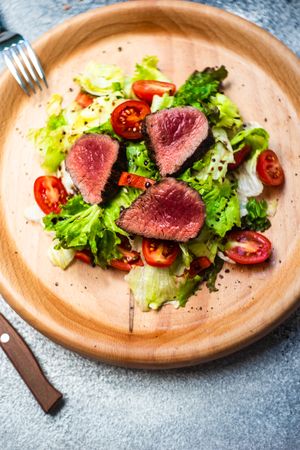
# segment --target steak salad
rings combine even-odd
[[[284,181],[284,174],[276,153],[269,149],[269,136],[267,130],[255,123],[244,123],[237,107],[223,92],[223,82],[228,74],[224,66],[194,72],[179,89],[157,68],[158,59],[154,56],[146,56],[136,67],[132,76],[126,76],[120,68],[114,65],[90,63],[82,74],[74,79],[81,89],[73,102],[63,108],[61,95],[53,94],[47,106],[47,121],[43,128],[29,130],[29,135],[39,152],[41,165],[46,174],[37,178],[34,184],[34,195],[41,212],[43,226],[54,238],[48,253],[51,263],[64,269],[76,259],[104,269],[110,267],[127,272],[126,279],[137,303],[142,310],[159,309],[164,303],[173,303],[176,307],[185,305],[190,296],[205,282],[211,291],[216,290],[215,283],[217,275],[225,261],[232,264],[257,264],[268,260],[272,250],[271,242],[261,233],[270,227],[270,218],[276,208],[274,204],[261,199],[264,186],[280,186]],[[27,212],[27,218],[32,219],[32,211]]]

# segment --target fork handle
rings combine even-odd
[[[0,312],[0,345],[20,375],[44,411],[47,413],[56,406],[62,397],[62,394],[52,386],[43,373],[35,357],[25,342],[4,316]]]

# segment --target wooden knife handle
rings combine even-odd
[[[3,315],[0,312],[0,345],[38,402],[46,414],[55,407],[63,396],[59,391],[54,388],[46,378],[33,354],[25,342]]]

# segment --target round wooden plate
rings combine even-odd
[[[0,149],[1,206],[0,211],[1,255],[1,291],[11,306],[34,327],[55,341],[79,353],[111,363],[135,367],[162,368],[190,365],[218,357],[237,350],[264,335],[283,320],[297,307],[300,290],[300,240],[298,232],[299,220],[300,138],[299,118],[300,102],[300,67],[296,56],[270,34],[240,18],[215,8],[191,3],[167,1],[131,2],[94,10],[71,19],[44,35],[34,46],[42,61],[49,83],[49,90],[27,99],[8,72],[0,80],[0,118],[1,124]],[[112,270],[103,271],[77,262],[64,272],[52,266],[47,257],[50,239],[37,224],[27,223],[24,217],[24,208],[33,203],[32,187],[35,179],[41,173],[33,147],[26,137],[28,128],[42,126],[45,119],[44,106],[50,93],[62,93],[69,102],[77,92],[72,80],[88,61],[115,63],[131,73],[135,64],[146,54],[158,55],[160,68],[179,86],[193,70],[223,64],[230,70],[225,92],[238,104],[245,120],[257,121],[267,128],[271,136],[271,147],[276,150],[284,166],[286,181],[283,189],[265,190],[267,199],[278,198],[278,209],[267,234],[275,246],[271,261],[258,267],[226,266],[219,276],[217,284],[220,291],[210,294],[205,287],[187,303],[186,308],[176,310],[170,304],[158,312],[143,313],[135,307],[133,332],[129,331],[129,290],[122,273]]]

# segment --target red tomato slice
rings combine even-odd
[[[226,255],[234,261],[240,264],[256,264],[264,262],[270,256],[272,248],[272,244],[266,237],[259,233],[252,231],[235,231],[228,234],[228,241],[226,245],[225,250]]]
[[[274,186],[278,186],[282,184],[284,180],[284,173],[281,165],[277,156],[275,152],[269,149],[262,152],[259,156],[257,162],[257,172],[261,180],[265,185]]]
[[[144,177],[134,174],[126,172],[122,172],[122,173],[118,182],[119,187],[120,186],[128,186],[136,188],[145,190],[146,189],[155,183],[155,180]]]
[[[144,265],[139,253],[136,251],[129,249],[130,247],[129,241],[124,239],[121,245],[117,247],[122,255],[122,258],[118,259],[114,259],[110,261],[110,265],[115,268],[119,270],[126,271],[130,271],[133,266],[142,266]]]
[[[120,136],[126,139],[134,140],[141,139],[142,135],[141,129],[143,120],[145,116],[151,113],[150,109],[147,103],[141,101],[133,100],[129,100],[122,103],[116,107],[113,111],[111,115],[111,120],[114,131]]]
[[[92,264],[92,260],[90,252],[83,250],[81,251],[76,251],[75,256],[75,258],[85,263],[90,265]]]
[[[204,255],[193,260],[190,266],[189,273],[189,277],[193,278],[195,276],[200,273],[204,270],[208,268],[212,264],[210,260],[206,257]]]
[[[171,83],[158,81],[154,80],[138,80],[132,84],[132,89],[135,95],[140,99],[145,101],[151,105],[153,97],[155,95],[161,96],[166,93],[170,95],[174,95],[176,88],[175,84]]]
[[[59,213],[61,209],[59,206],[66,203],[68,194],[60,179],[54,176],[40,176],[35,180],[34,185],[34,196],[36,201],[38,205],[45,214],[48,214],[52,212]]]
[[[248,157],[252,150],[250,145],[245,145],[244,147],[239,150],[239,151],[234,153],[234,158],[235,162],[233,163],[228,164],[228,170],[234,170],[240,166],[247,157]]]
[[[89,106],[93,101],[95,97],[90,94],[86,93],[87,92],[80,91],[77,96],[75,100],[82,108],[85,108]]]
[[[147,263],[152,266],[159,267],[167,267],[171,265],[176,259],[179,253],[180,249],[178,244],[172,241],[166,241],[154,239],[143,238],[142,244],[142,248],[143,254]]]

